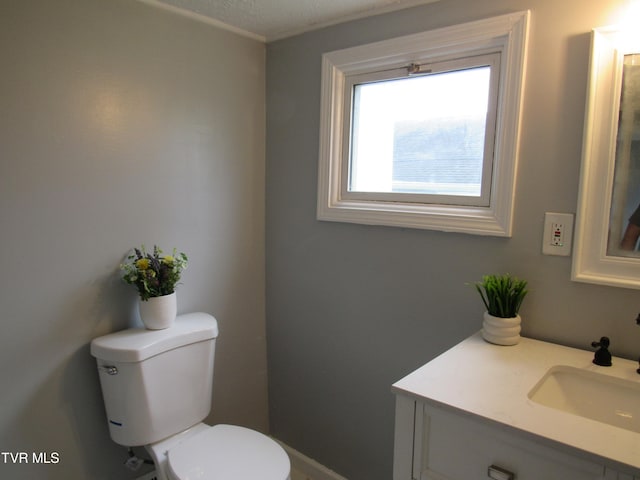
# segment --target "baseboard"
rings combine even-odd
[[[291,461],[293,473],[292,476],[292,480],[296,480],[296,473],[302,474],[302,480],[347,480],[347,479],[310,458],[285,444],[281,442],[279,442],[288,454]]]
[[[141,476],[136,478],[135,480],[157,480],[158,477],[157,476],[155,470],[150,472],[149,472]]]

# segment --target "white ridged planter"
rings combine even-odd
[[[486,312],[484,312],[482,335],[487,342],[495,344],[508,346],[515,345],[520,342],[521,318],[518,314],[516,317],[508,318],[495,317]]]
[[[139,309],[140,317],[145,327],[152,330],[159,330],[168,328],[172,326],[175,320],[177,313],[177,304],[176,291],[171,294],[158,297],[152,297],[145,301],[139,300]]]

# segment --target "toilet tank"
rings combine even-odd
[[[91,343],[91,354],[96,357],[110,434],[114,442],[126,446],[139,446],[151,444],[184,430],[202,421],[209,413],[211,406],[215,341],[218,334],[217,320],[207,313],[191,313],[178,316],[173,326],[164,330],[128,329],[94,339]]]

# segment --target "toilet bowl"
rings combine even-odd
[[[210,315],[203,313],[192,313],[178,316],[173,327],[162,330],[128,329],[94,339],[91,344],[91,353],[96,359],[111,438],[118,444],[129,447],[144,446],[155,462],[157,480],[290,480],[290,461],[284,449],[275,441],[263,434],[243,427],[223,424],[212,426],[202,423],[211,408],[215,341],[218,335],[217,321]]]
[[[158,480],[290,480],[290,462],[286,453],[280,445],[272,439],[258,432],[239,426],[222,424],[211,426],[202,423],[192,427],[189,431],[145,447],[155,461]]]

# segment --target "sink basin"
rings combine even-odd
[[[566,412],[635,432],[640,434],[640,383],[622,379],[603,374],[567,366],[553,366],[531,390],[528,395],[529,399],[543,405]]]

